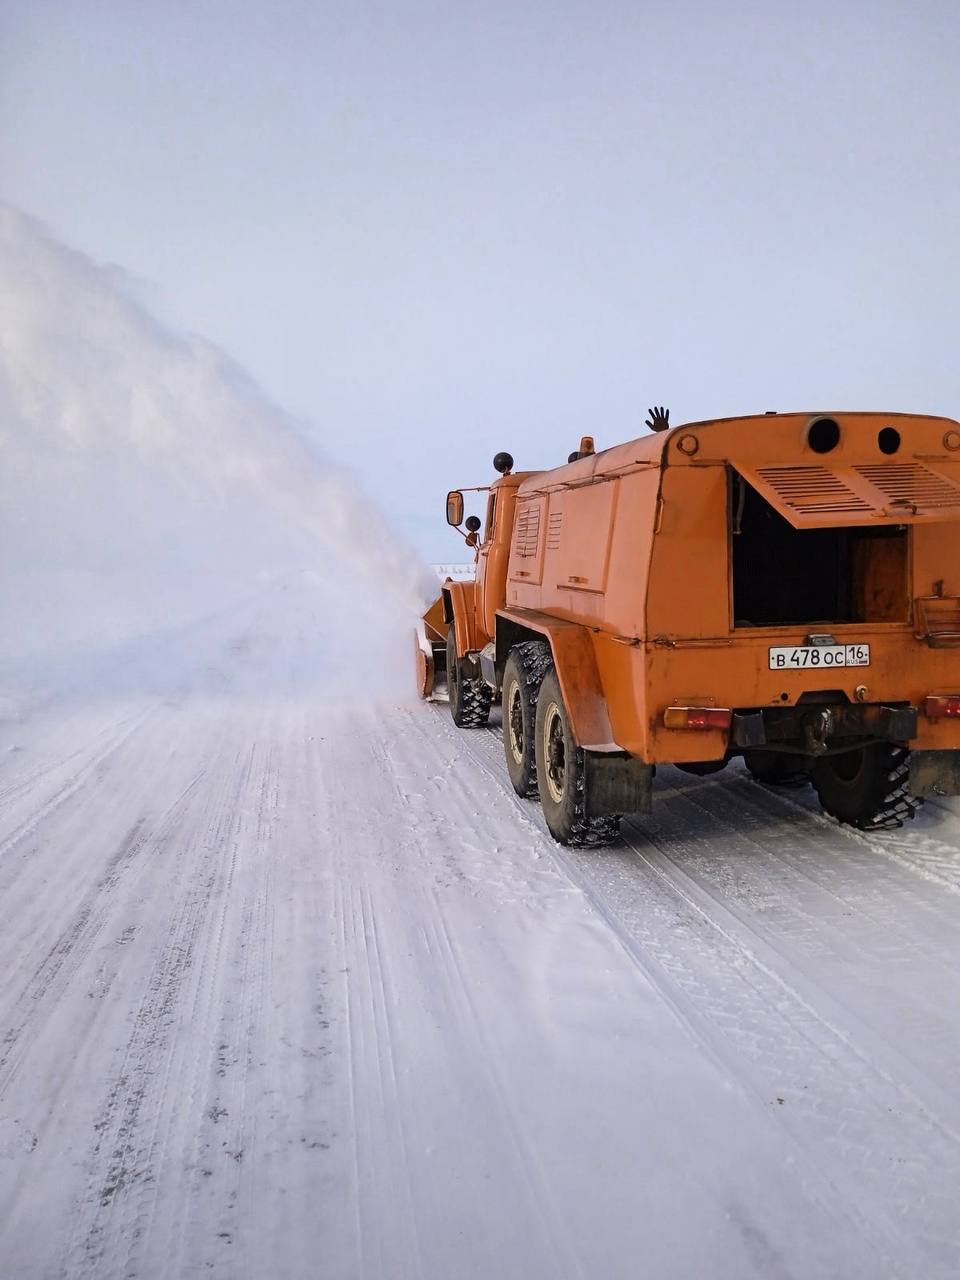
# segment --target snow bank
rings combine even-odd
[[[425,590],[430,575],[397,541],[348,476],[306,443],[290,420],[270,404],[237,366],[212,344],[168,332],[133,297],[124,275],[64,247],[37,223],[8,207],[0,206],[0,638],[0,687],[9,690],[68,678],[105,679],[121,653],[128,680],[134,651],[150,656],[142,672],[179,679],[198,662],[210,621],[270,592],[281,613],[323,620],[317,663],[301,665],[300,677],[332,685],[361,660],[367,679],[380,673],[401,686],[400,633]],[[165,656],[158,639],[179,636]],[[228,624],[212,627],[221,640]]]

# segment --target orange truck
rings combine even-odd
[[[507,453],[493,460],[501,477],[487,487],[485,521],[470,517],[465,537],[477,554],[474,580],[447,580],[417,628],[418,692],[429,699],[446,687],[454,723],[465,728],[485,725],[494,702],[501,702],[506,769],[519,795],[539,798],[549,830],[561,844],[599,845],[615,840],[622,814],[651,812],[655,766],[667,763],[696,774],[712,774],[740,755],[752,776],[769,786],[813,784],[825,812],[864,831],[897,827],[914,814],[923,795],[960,795],[960,423],[942,417],[851,412],[770,414],[705,421],[672,428],[657,410],[651,435],[596,453],[588,436],[564,466],[517,474]],[[447,495],[447,521],[463,533],[464,493]]]

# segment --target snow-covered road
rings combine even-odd
[[[960,824],[946,808],[929,806],[910,832],[868,838],[845,834],[810,810],[804,792],[769,793],[735,769],[709,780],[661,770],[654,818],[630,823],[622,849],[587,853],[560,850],[545,835],[537,808],[511,793],[496,730],[459,733],[442,707],[358,701],[227,679],[221,688],[60,701],[0,729],[0,1276],[118,1277],[540,1278],[954,1277],[960,1268],[960,1001]]]

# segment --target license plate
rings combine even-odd
[[[769,668],[776,671],[846,667],[864,667],[870,665],[870,646],[866,644],[849,644],[825,646],[777,646],[769,648]]]

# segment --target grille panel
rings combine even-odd
[[[563,520],[563,512],[552,512],[548,518],[547,541],[547,548],[550,550],[558,550],[560,546],[560,538]]]
[[[518,514],[514,540],[514,548],[516,555],[520,558],[527,558],[534,557],[537,553],[540,528],[540,508],[538,504],[524,509]]]
[[[960,506],[960,488],[943,476],[918,463],[864,464],[853,467],[856,473],[873,485],[892,503],[924,508],[935,508]]]
[[[783,503],[797,512],[808,513],[868,513],[873,509],[870,504],[848,487],[836,474],[821,466],[798,466],[794,467],[764,467],[756,469],[758,477],[772,489]]]

